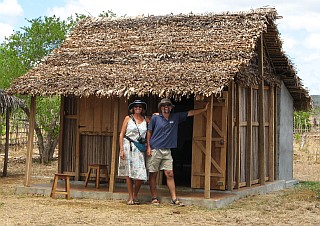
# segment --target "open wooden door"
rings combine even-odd
[[[221,97],[215,98],[213,99],[212,130],[212,137],[207,139],[211,139],[211,170],[210,189],[225,190],[226,188],[226,162],[227,130],[227,92],[223,92]],[[206,113],[194,116],[193,130],[192,157],[191,188],[204,188],[205,176],[205,163],[206,143],[206,128],[207,124]],[[195,105],[194,109],[202,108],[204,104],[203,101],[195,101],[194,105]]]

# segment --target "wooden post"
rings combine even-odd
[[[233,166],[234,160],[233,156],[234,150],[234,81],[231,81],[228,88],[228,137],[227,164],[227,190],[232,191],[233,189]]]
[[[269,118],[269,152],[268,150],[269,158],[269,181],[274,181],[274,140],[274,99],[274,87],[272,86],[270,86],[270,94],[269,92],[270,97],[270,101]]]
[[[9,107],[7,108],[6,109],[6,129],[5,146],[5,153],[4,160],[3,173],[3,177],[6,177],[7,175],[7,166],[8,162],[9,148],[9,138],[10,132],[9,134],[10,122],[10,116],[11,108]]]
[[[252,88],[251,86],[248,90],[248,94],[247,111],[247,141],[246,160],[246,185],[247,187],[251,187],[252,170],[251,171],[252,157],[252,134],[253,136],[252,129],[252,101]]]
[[[211,187],[210,189],[211,179],[211,162],[212,156],[211,158],[212,140],[212,125],[213,101],[213,95],[211,95],[209,99],[209,103],[207,111],[207,115],[206,132],[206,146],[205,165],[205,185],[204,198],[209,199],[210,197],[210,193]]]
[[[109,192],[114,192],[115,184],[115,180],[116,162],[117,151],[118,137],[118,129],[119,111],[119,98],[116,98],[114,101],[114,107],[113,128],[112,148],[111,164],[110,171],[109,190]]]
[[[263,45],[263,35],[261,35],[261,37],[258,43],[259,43],[258,53],[259,63],[259,74],[261,77],[261,81],[259,89],[259,141],[259,146],[258,144],[259,150],[259,155],[258,153],[259,159],[259,170],[260,184],[263,185],[265,184],[265,174],[266,176],[265,167],[265,117],[264,106],[265,102],[264,95],[264,74],[263,63],[264,59],[263,52],[264,52]]]
[[[62,152],[63,144],[62,139],[63,139],[64,121],[64,111],[65,97],[63,96],[61,96],[60,111],[60,120],[59,135],[58,152],[58,172],[62,172]]]
[[[240,104],[240,87],[238,83],[236,86],[236,101],[235,99],[236,107],[236,111],[235,115],[236,119],[235,121],[236,133],[235,138],[236,136],[235,152],[236,156],[235,154],[235,179],[236,185],[235,183],[235,188],[238,189],[240,188],[240,175],[241,157],[240,138],[241,140],[240,131],[240,111],[241,113]]]
[[[36,107],[36,96],[31,96],[30,110],[29,125],[28,141],[27,146],[26,166],[25,177],[24,186],[30,186],[31,171],[32,163],[32,158],[33,150],[34,144],[33,146],[34,136],[35,121]]]

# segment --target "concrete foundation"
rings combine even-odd
[[[265,186],[256,185],[249,188],[247,187],[234,191],[212,191],[210,200],[203,198],[204,192],[202,189],[181,188],[177,186],[177,193],[180,201],[181,201],[187,205],[194,205],[209,208],[220,208],[225,207],[231,203],[242,198],[252,195],[264,194],[284,189],[293,186],[299,182],[294,180],[287,181],[283,180],[273,182],[267,182]],[[88,199],[111,200],[127,200],[128,196],[126,189],[125,184],[117,185],[116,192],[112,193],[108,192],[108,188],[106,184],[101,186],[101,188],[97,189],[93,185],[86,188],[84,188],[84,184],[80,182],[71,182],[71,198],[78,199]],[[16,194],[35,194],[49,197],[51,192],[51,184],[41,184],[37,185],[34,185],[30,187],[20,186],[16,187]],[[158,189],[159,199],[161,203],[169,203],[171,200],[169,192],[166,186],[159,186]],[[142,185],[140,192],[140,200],[142,204],[149,204],[151,199],[149,188],[147,185]],[[61,182],[60,186],[62,186]]]

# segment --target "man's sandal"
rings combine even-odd
[[[138,199],[134,199],[133,202],[135,205],[140,205],[140,201]]]
[[[157,197],[153,197],[151,203],[151,204],[155,205],[159,205],[160,203]]]
[[[186,205],[184,204],[177,199],[171,200],[171,203],[170,204],[175,206],[179,206],[182,207]]]

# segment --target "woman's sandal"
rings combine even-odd
[[[151,203],[151,204],[155,205],[159,205],[160,203],[157,197],[153,197]]]
[[[181,207],[186,205],[184,204],[177,199],[175,199],[170,201],[172,202],[169,204],[176,206],[180,206]]]
[[[127,203],[127,205],[134,205],[134,201],[133,200],[129,200]]]

